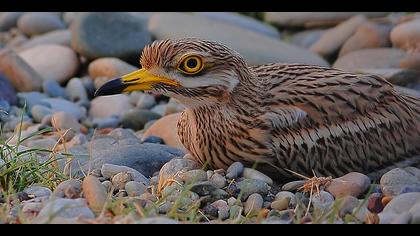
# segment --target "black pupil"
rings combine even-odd
[[[197,61],[196,59],[188,59],[187,62],[187,67],[190,68],[195,68],[196,67],[198,62]]]

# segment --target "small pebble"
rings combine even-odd
[[[244,167],[242,163],[238,162],[234,162],[228,167],[226,177],[228,179],[235,179],[240,176],[243,172],[244,171]]]
[[[105,188],[95,176],[89,175],[83,180],[82,187],[84,195],[85,198],[89,206],[93,211],[98,212],[102,211],[103,208],[107,200],[107,192]]]
[[[384,194],[378,193],[373,193],[369,196],[368,201],[368,206],[367,206],[369,211],[373,213],[379,213],[383,210],[384,206],[382,203],[383,195]]]
[[[281,211],[284,210],[288,209],[289,205],[290,198],[286,197],[284,198],[283,198],[279,200],[273,201],[271,204],[271,208],[274,209]]]
[[[206,171],[205,171],[201,169],[197,169],[195,170],[190,170],[186,172],[181,173],[179,176],[181,180],[188,184],[191,183],[195,183],[205,181],[207,181],[207,176]]]
[[[299,181],[294,181],[284,184],[281,189],[283,191],[295,192],[296,191],[305,184],[305,180],[297,180]]]
[[[145,192],[147,191],[147,185],[146,187],[143,183],[132,181],[130,181],[125,184],[125,191],[126,191],[128,196],[130,197],[134,197],[139,196]]]
[[[204,214],[208,215],[212,217],[217,218],[218,216],[218,208],[210,204],[206,206],[203,209]]]
[[[209,180],[217,186],[217,187],[221,189],[225,187],[227,182],[225,177],[218,173],[214,173]]]
[[[244,213],[245,215],[252,214],[256,214],[262,209],[263,203],[263,199],[261,195],[257,193],[254,193],[250,195],[246,201],[244,207]]]
[[[112,190],[113,186],[111,181],[106,180],[101,183],[105,188],[107,192],[110,192]]]
[[[271,178],[257,170],[249,168],[244,168],[243,171],[242,175],[244,178],[255,179],[263,181],[269,185],[271,185],[273,184],[273,180]]]
[[[229,207],[227,202],[223,200],[218,200],[214,202],[211,205],[215,206],[218,210],[218,218],[222,220],[224,220],[228,218],[229,216]]]
[[[126,183],[133,180],[132,176],[130,173],[126,172],[121,172],[113,176],[111,181],[114,187],[115,187],[120,190],[123,190],[125,187]]]

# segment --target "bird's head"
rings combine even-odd
[[[145,47],[140,58],[141,69],[113,80],[106,83],[96,91],[96,96],[109,95],[125,92],[136,91],[153,91],[176,99],[185,105],[193,107],[203,103],[216,102],[222,101],[228,97],[238,84],[249,77],[249,70],[244,60],[238,53],[222,44],[212,41],[190,38],[186,39],[156,41]]]

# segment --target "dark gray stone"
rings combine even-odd
[[[12,28],[15,27],[16,27],[18,19],[24,13],[22,12],[2,12],[0,15],[0,31],[7,31]]]
[[[0,75],[0,100],[4,100],[8,102],[8,103],[12,105],[16,105],[17,103],[17,97],[16,92],[11,83],[1,74]]]
[[[133,14],[122,12],[91,12],[89,13],[85,13],[73,21],[71,29],[72,31],[72,47],[82,55],[90,59],[93,59],[101,57],[117,57],[123,59],[137,59],[140,54],[140,50],[147,44],[151,42],[151,37],[147,29],[147,21],[133,15]]]

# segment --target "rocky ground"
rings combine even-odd
[[[402,167],[389,170],[376,183],[361,173],[351,173],[334,179],[327,176],[304,179],[284,184],[277,183],[262,173],[236,162],[227,170],[205,170],[193,160],[180,143],[176,135],[176,121],[183,106],[169,98],[137,92],[106,97],[93,98],[93,92],[106,81],[134,70],[138,67],[138,60],[142,47],[156,39],[184,37],[199,37],[220,41],[240,52],[251,66],[271,62],[297,62],[329,66],[346,70],[378,74],[385,77],[402,92],[420,96],[420,14],[390,13],[271,13],[264,13],[261,20],[233,13],[82,13],[72,12],[30,13],[9,12],[0,14],[0,119],[1,123],[0,146],[0,223],[286,223],[420,223],[420,170],[415,167]]]

